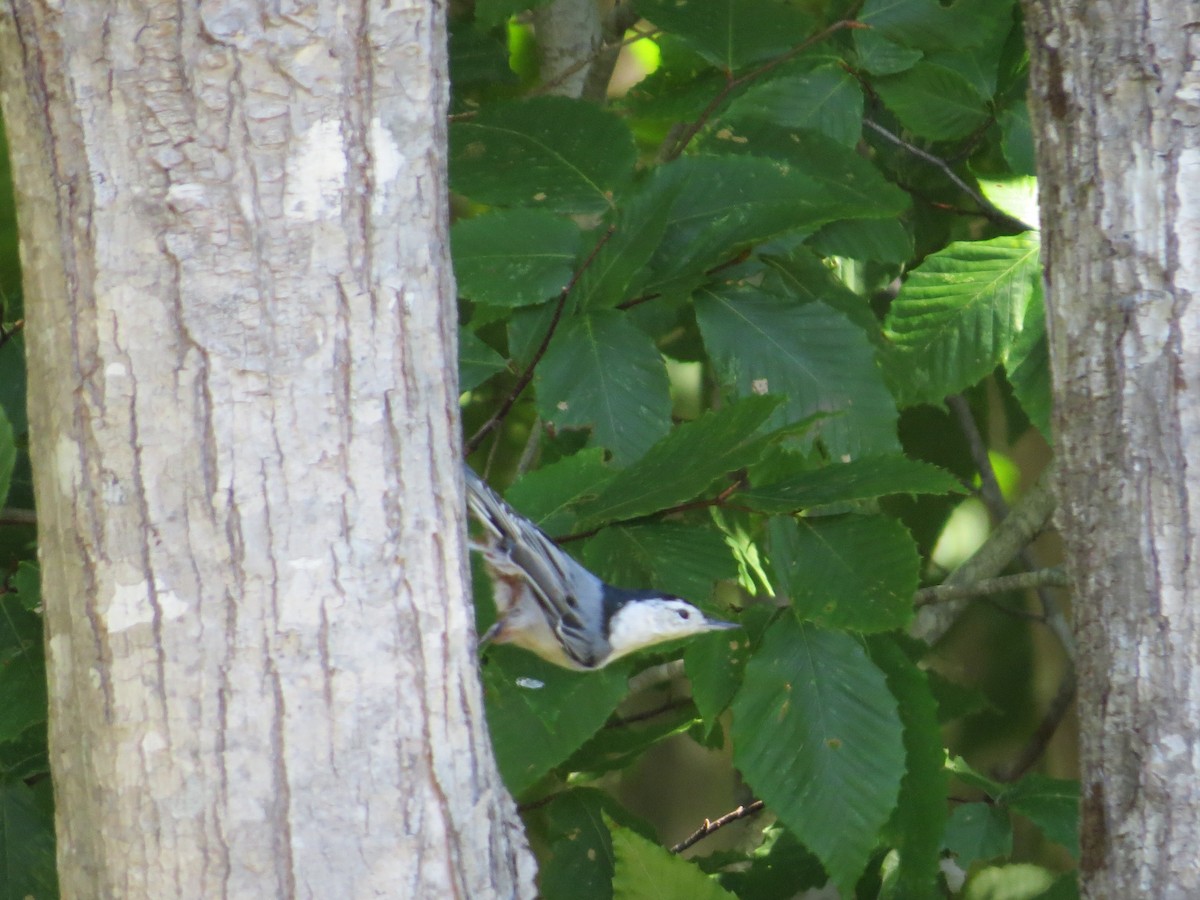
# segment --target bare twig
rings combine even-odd
[[[980,548],[945,580],[944,585],[971,584],[995,577],[1020,554],[1022,550],[1046,525],[1055,507],[1055,499],[1050,487],[1053,480],[1053,466],[1049,466],[1030,490],[1024,494],[1008,514],[1000,521]],[[965,600],[926,606],[919,610],[911,633],[931,644],[940,638],[956,619]],[[1063,637],[1047,615],[1047,621],[1061,641]]]
[[[955,414],[966,437],[981,480],[981,496],[996,520],[1003,520],[1008,515],[1008,506],[1004,499],[988,455],[986,445],[965,399],[958,394],[946,399]],[[1048,586],[1037,586],[1036,590],[1046,625],[1055,633],[1068,657],[1073,659],[1075,654],[1074,637],[1054,595]],[[1017,556],[1025,569],[1031,571],[1037,568],[1037,562],[1027,545],[1022,545]],[[1049,479],[1044,475],[1039,481],[1039,485],[1049,484]]]
[[[986,444],[972,414],[969,403],[960,393],[946,397],[946,402],[958,421],[959,426],[968,443],[969,450],[980,476],[980,494],[991,515],[998,521],[1003,519],[1009,511],[992,465]]]
[[[645,711],[614,719],[605,724],[605,728],[618,728],[655,718],[663,714],[687,707],[693,703],[691,696],[667,701],[658,706]]]
[[[763,801],[756,800],[748,804],[740,806],[728,813],[715,820],[705,820],[703,825],[685,839],[670,848],[670,853],[677,854],[682,852],[721,828],[733,822],[760,812],[764,807]]]
[[[982,215],[1002,226],[1023,231],[1035,230],[1032,226],[998,208],[957,174],[947,162],[923,149],[912,144],[871,119],[864,118],[863,123],[882,137],[942,171],[944,175],[976,203]]]
[[[972,583],[950,584],[937,585],[918,590],[914,596],[914,605],[918,607],[972,597],[977,597],[1018,590],[1026,590],[1046,586],[1066,588],[1071,586],[1071,580],[1063,569],[1055,567],[986,579]]]
[[[759,67],[737,78],[728,77],[725,85],[710,101],[696,120],[684,127],[674,142],[665,144],[659,155],[660,161],[669,162],[679,157],[690,142],[731,94],[754,81],[813,46],[822,42],[841,30],[868,27],[851,19],[843,19],[831,25]]]
[[[37,525],[36,512],[32,510],[12,508],[5,508],[0,511],[0,525]]]
[[[24,320],[20,319],[7,326],[0,322],[0,349],[9,342],[14,336],[22,331],[24,327]]]
[[[1027,772],[1041,757],[1070,708],[1076,692],[1076,672],[1073,664],[1069,658],[1057,691],[1041,721],[1023,750],[1011,764],[996,775],[997,780],[1005,782],[1015,781]]]
[[[569,296],[583,274],[590,266],[615,231],[615,226],[610,226],[601,237],[583,263],[573,274],[570,280],[560,293],[553,315],[542,340],[530,361],[499,408],[471,437],[466,443],[463,455],[468,456],[478,449],[484,438],[504,421],[521,394],[531,381],[536,367],[544,355],[557,328]]]

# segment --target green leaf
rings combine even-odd
[[[487,650],[487,663],[483,669],[487,717],[498,766],[506,784],[514,796],[519,796],[548,772],[568,758],[605,723],[627,691],[628,666],[618,662],[597,672],[577,673],[553,665],[527,652],[507,646],[493,646]]]
[[[596,212],[611,206],[611,193],[631,176],[636,153],[629,129],[617,116],[585,101],[558,97],[539,98],[484,107],[473,120],[450,125],[450,187],[477,202],[499,206],[528,206],[573,212]]]
[[[611,900],[614,857],[611,836],[605,820],[615,820],[639,833],[649,836],[653,833],[642,823],[636,821],[609,794],[595,789],[575,787],[556,794],[547,806],[545,815],[550,842],[550,853],[542,857],[539,872],[539,895],[546,898],[570,898],[574,900]]]
[[[735,762],[757,794],[820,860],[844,896],[854,896],[854,886],[877,843],[880,830],[894,808],[904,770],[904,745],[896,701],[888,691],[883,674],[867,657],[861,645],[848,635],[798,623],[792,616],[782,616],[772,626],[746,669],[745,683],[733,702],[733,741]],[[837,810],[837,827],[830,827],[830,810]]]
[[[923,58],[923,53],[919,50],[902,46],[890,40],[874,28],[854,30],[853,36],[859,68],[878,76],[893,74],[907,70]]]
[[[724,891],[715,880],[705,874],[695,865],[638,835],[630,829],[619,827],[610,821],[609,826],[615,859],[613,881],[613,900],[733,900],[734,895]]]
[[[703,601],[712,595],[714,582],[736,578],[737,568],[731,550],[716,528],[665,522],[606,528],[587,542],[583,555],[585,564],[604,579],[615,585],[640,588],[652,588],[696,601]]]
[[[905,127],[917,135],[932,140],[947,140],[966,136],[986,123],[988,118],[985,100],[963,76],[948,68],[923,62],[900,74],[878,78],[873,84],[876,91]]]
[[[1052,442],[1051,418],[1053,409],[1051,378],[1042,283],[1040,277],[1035,275],[1032,296],[1027,306],[1021,330],[1015,337],[1004,362],[1008,379],[1024,412],[1047,441]]]
[[[24,334],[18,331],[0,349],[0,410],[6,418],[14,435],[24,435],[28,429]],[[0,185],[8,184],[2,180],[2,172],[8,168],[6,163],[0,167]],[[3,219],[0,217],[0,236],[4,233]],[[16,242],[14,233],[13,238],[14,248]],[[0,254],[1,262],[4,254]]]
[[[787,161],[742,155],[686,157],[659,169],[643,189],[649,193],[673,198],[663,237],[651,259],[644,280],[636,286],[641,293],[686,291],[708,279],[705,273],[715,265],[733,257],[747,247],[787,232],[811,231],[833,220],[863,216],[883,216],[907,204],[907,196],[892,197],[887,186],[881,195],[858,197],[854,187],[819,180],[822,172],[815,164],[810,171]],[[850,152],[817,134],[844,155]],[[749,128],[768,128],[751,122]],[[863,164],[880,179],[869,163]]]
[[[846,516],[796,519],[777,517],[770,519],[769,528],[773,566],[781,586],[789,596],[797,616],[826,626],[863,632],[889,631],[907,627],[913,615],[912,599],[919,582],[920,559],[915,544],[903,524],[883,516]]]
[[[1023,325],[1038,263],[1039,241],[1034,233],[983,241],[954,243],[929,257],[911,273],[891,307],[885,321],[885,332],[897,350],[884,360],[906,406],[922,402],[940,402],[945,397],[977,382],[1002,362]]]
[[[765,445],[758,432],[780,403],[776,398],[752,397],[705,414],[695,421],[681,425],[658,443],[635,464],[617,475],[592,505],[581,510],[581,528],[648,515],[697,498],[721,475],[755,462]]]
[[[1053,778],[1033,772],[1004,793],[1000,799],[1003,804],[1028,818],[1038,826],[1048,838],[1066,847],[1075,859],[1079,859],[1079,785],[1077,781]]]
[[[1000,796],[1005,789],[1005,785],[987,777],[976,771],[961,757],[948,757],[946,764],[947,771],[968,786],[994,797]]]
[[[721,118],[735,121],[741,119],[764,119],[786,128],[807,129],[821,132],[844,146],[854,147],[861,135],[863,107],[862,90],[858,82],[840,65],[825,65],[803,74],[781,77],[753,86],[733,102]]]
[[[595,776],[630,767],[650,748],[668,738],[685,732],[697,722],[698,714],[694,704],[685,703],[678,707],[659,712],[645,722],[631,723],[619,723],[611,721],[584,744],[567,762],[565,767],[570,771]]]
[[[557,428],[592,428],[592,442],[610,450],[616,463],[623,466],[637,459],[669,430],[671,408],[668,379],[664,361],[650,338],[620,312],[603,310],[573,318],[560,327],[536,370],[537,408],[540,416]]]
[[[40,567],[36,561],[23,560],[18,563],[17,570],[12,577],[10,583],[12,589],[17,595],[23,607],[32,612],[38,609],[41,603],[40,580]]]
[[[714,65],[729,70],[782,54],[801,42],[812,30],[814,18],[801,9],[772,0],[638,0],[635,4],[638,13],[663,30],[678,36]]]
[[[991,803],[961,803],[953,810],[947,823],[943,847],[956,856],[960,867],[967,869],[976,861],[1010,856],[1012,849],[1012,827],[1007,812]]]
[[[708,152],[739,155],[735,159],[757,159],[756,166],[761,166],[764,157],[793,166],[789,194],[797,205],[791,212],[791,230],[813,230],[835,220],[896,217],[911,205],[908,194],[887,180],[874,164],[825,135],[814,131],[797,131],[759,120],[744,120],[715,130],[703,145]],[[782,189],[780,184],[773,186],[764,176],[761,191],[768,212],[775,213],[775,202],[784,198],[770,195],[773,189]],[[707,178],[697,182],[698,190],[708,191]],[[778,225],[768,236],[789,230]],[[788,209],[778,209],[781,222]],[[722,188],[727,195],[731,191],[722,183]]]
[[[451,230],[452,255],[459,294],[476,301],[497,306],[521,306],[538,304],[557,296],[571,280],[580,243],[580,229],[569,219],[544,210],[516,209],[496,212],[457,222]]]
[[[452,24],[449,39],[449,63],[452,83],[458,88],[470,84],[481,84],[490,85],[517,82],[517,77],[509,65],[507,48],[503,39],[485,28],[458,22]],[[476,8],[478,21],[478,9],[482,4],[477,3]]]
[[[46,775],[50,773],[48,743],[47,723],[44,719],[33,724],[13,740],[0,742],[0,782],[22,782],[29,783],[38,776]]]
[[[983,868],[972,876],[962,896],[963,900],[1045,900],[1047,893],[1054,890],[1053,896],[1063,896],[1056,890],[1055,875],[1045,868],[1029,863],[1011,863]]]
[[[493,375],[507,367],[505,359],[472,332],[464,328],[459,328],[459,390],[464,393],[477,387]]]
[[[1027,105],[1022,101],[1004,110],[999,114],[998,119],[1002,134],[1002,152],[1014,174],[1036,175],[1036,159]]]
[[[781,416],[792,422],[818,412],[837,413],[821,424],[821,436],[832,455],[850,457],[897,450],[895,403],[883,382],[871,345],[864,333],[839,314],[821,304],[797,302],[762,294],[751,284],[733,284],[699,291],[694,301],[698,325],[723,386],[743,397],[766,391],[787,398]]]
[[[1045,891],[1037,895],[1035,900],[1079,900],[1080,894],[1077,879],[1077,872],[1072,871],[1062,875]]]
[[[738,896],[755,900],[788,900],[809,895],[804,890],[821,888],[829,879],[816,857],[788,830],[777,824],[764,829],[764,842],[750,855],[748,867],[745,863],[722,875],[723,886],[736,892]]]
[[[516,509],[552,536],[569,534],[576,530],[577,507],[592,501],[614,475],[614,471],[604,464],[604,452],[602,448],[586,448],[573,455],[525,474],[506,491],[505,499]]]
[[[897,698],[903,724],[907,772],[902,780],[899,801],[887,829],[899,854],[899,863],[890,896],[893,900],[918,900],[937,895],[940,850],[947,817],[946,802],[948,782],[939,727],[937,703],[931,693],[926,675],[903,651],[891,635],[877,635],[868,639],[868,651],[873,661],[884,671],[890,691]]]
[[[688,646],[684,655],[686,672],[692,687],[693,700],[707,727],[711,729],[717,719],[728,707],[743,681],[743,672],[750,655],[751,643],[745,631],[724,632],[722,639],[692,641]]]
[[[866,334],[873,344],[883,345],[882,327],[867,299],[851,291],[836,277],[827,264],[805,247],[800,247],[785,255],[762,255],[761,260],[764,267],[763,292],[771,295],[806,302],[820,302],[843,315]],[[828,229],[839,225],[878,224],[873,219],[870,223],[849,222],[831,223]]]
[[[833,504],[875,499],[896,494],[944,494],[965,492],[961,482],[948,472],[931,464],[899,455],[866,457],[799,473],[784,480],[745,489],[738,493],[738,502],[764,512],[790,512]]]
[[[592,309],[615,305],[630,298],[630,286],[636,284],[662,240],[675,199],[683,186],[682,182],[658,185],[652,182],[650,189],[639,191],[621,205],[615,230],[583,272],[572,295],[581,309]]]
[[[14,429],[4,409],[0,406],[0,506],[7,500],[17,457]]]
[[[897,219],[870,219],[832,222],[824,227],[806,243],[823,256],[839,256],[847,258],[897,264],[905,263],[913,257],[914,251],[913,237],[903,223]]]
[[[42,619],[24,608],[19,597],[10,593],[0,595],[0,741],[11,741],[35,723],[45,721],[47,714],[46,674],[42,636]]]
[[[31,788],[20,781],[0,785],[0,880],[6,898],[49,898],[58,896],[55,854],[55,841],[50,782],[46,780]]]
[[[866,0],[856,19],[878,34],[901,45],[924,50],[951,50],[956,48],[977,46],[985,39],[993,34],[989,26],[998,16],[1011,15],[1011,0],[962,0],[946,6],[938,0]]]

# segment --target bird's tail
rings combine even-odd
[[[465,462],[463,467],[470,509],[476,518],[487,530],[495,541],[511,542],[517,538],[520,530],[516,523],[516,514],[500,496]]]

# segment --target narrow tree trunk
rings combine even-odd
[[[1200,572],[1200,476],[1200,323],[1200,75],[1196,67],[1196,5],[1159,0],[1101,8],[1089,0],[1031,0],[1025,5],[1032,60],[1032,118],[1038,146],[1051,352],[1054,375],[1060,508],[1076,591],[1083,796],[1081,878],[1085,897],[1194,898],[1200,893],[1200,605],[1196,603]]]
[[[446,84],[442,9],[423,0],[370,4],[237,2],[47,3],[9,0],[0,16],[0,74],[18,195],[26,292],[30,415],[51,690],[51,743],[62,889],[65,897],[473,897],[531,895],[531,864],[514,810],[496,774],[484,725],[466,590],[453,347],[453,292],[447,255],[443,131]]]

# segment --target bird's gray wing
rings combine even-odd
[[[530,521],[516,512],[468,466],[464,465],[469,505],[476,517],[492,536],[493,543],[488,553],[490,561],[510,572],[521,574],[531,586],[542,610],[568,656],[584,667],[591,667],[608,652],[602,619],[604,584],[600,579],[573,559]]]

